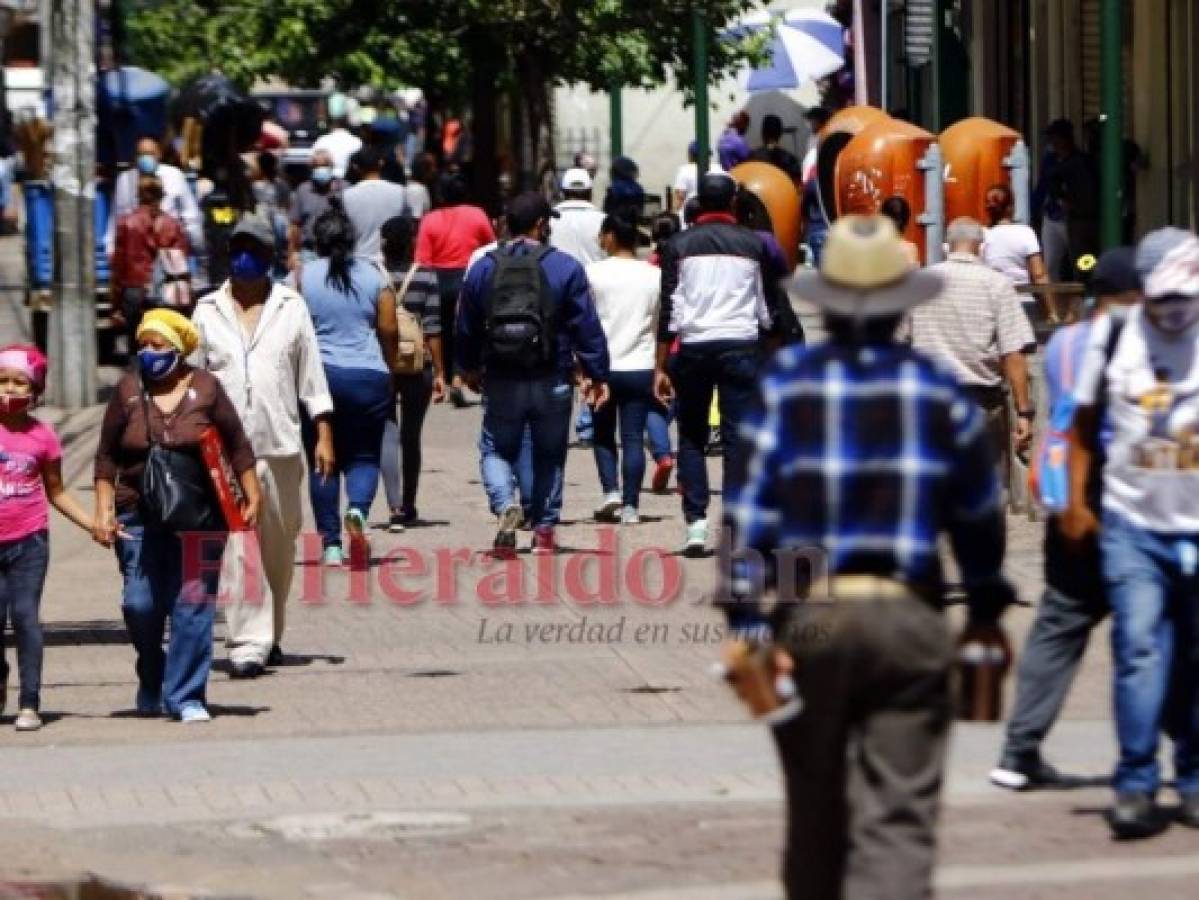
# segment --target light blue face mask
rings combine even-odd
[[[140,173],[144,175],[152,175],[156,172],[158,165],[158,159],[152,154],[140,154],[137,158],[137,168]]]
[[[333,168],[326,166],[313,168],[312,175],[312,180],[318,185],[323,186],[329,184],[333,177]]]

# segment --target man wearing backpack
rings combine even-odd
[[[1106,817],[1116,838],[1146,838],[1168,827],[1170,817],[1156,801],[1162,779],[1158,751],[1161,730],[1173,738],[1175,787],[1181,803],[1175,817],[1184,825],[1199,829],[1199,690],[1196,660],[1199,655],[1199,408],[1199,236],[1170,227],[1148,234],[1137,247],[1136,266],[1144,285],[1144,303],[1130,312],[1111,353],[1095,352],[1108,342],[1098,323],[1074,393],[1078,405],[1071,437],[1071,501],[1061,521],[1064,537],[1077,542],[1098,533],[1104,580],[1112,610],[1113,694],[1119,757],[1112,780],[1115,797]],[[1087,503],[1086,477],[1100,429],[1109,433],[1103,466],[1102,525]]]
[[[1141,298],[1133,247],[1118,247],[1103,253],[1090,277],[1090,289],[1095,302],[1094,317],[1056,331],[1046,348],[1044,366],[1049,402],[1049,430],[1033,459],[1033,492],[1049,511],[1043,543],[1045,590],[1021,655],[1015,703],[1007,725],[1005,741],[998,763],[989,776],[996,786],[1017,790],[1062,786],[1062,777],[1041,758],[1040,745],[1057,719],[1094,628],[1110,610],[1102,578],[1098,541],[1093,534],[1073,548],[1063,539],[1060,517],[1069,501],[1068,433],[1075,413],[1073,395],[1094,329],[1121,324]],[[1089,477],[1091,509],[1099,510],[1098,491],[1101,465],[1097,456]],[[1105,353],[1109,357],[1119,331],[1106,344]]]
[[[494,548],[497,555],[509,556],[515,551],[515,533],[523,514],[513,492],[511,471],[516,467],[524,428],[530,427],[533,446],[532,518],[534,526],[533,553],[553,553],[557,512],[548,501],[556,479],[562,478],[568,445],[575,359],[591,383],[585,399],[597,408],[607,401],[609,361],[607,344],[582,266],[572,257],[547,245],[549,221],[555,214],[541,195],[530,191],[511,200],[506,217],[512,240],[497,247],[471,268],[464,283],[458,313],[455,349],[458,366],[470,388],[482,391],[485,401],[484,425],[509,476],[500,480],[507,495],[502,502]]]

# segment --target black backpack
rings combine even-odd
[[[553,248],[541,245],[535,252],[516,254],[512,245],[505,245],[488,253],[495,264],[491,277],[486,319],[485,361],[497,367],[533,370],[550,366],[555,358],[555,303],[540,263]]]

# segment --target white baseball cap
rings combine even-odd
[[[571,168],[564,173],[561,179],[560,185],[562,190],[577,191],[586,191],[592,189],[592,180],[590,175],[584,168]]]

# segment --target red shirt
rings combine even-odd
[[[491,224],[483,210],[478,207],[469,205],[460,205],[432,210],[421,219],[415,257],[417,264],[435,269],[465,269],[473,252],[478,248],[496,240]]]
[[[140,206],[133,211],[122,216],[118,222],[112,263],[111,278],[116,288],[146,288],[151,282],[158,248],[178,248],[186,255],[188,250],[187,241],[180,223],[170,214]]]

